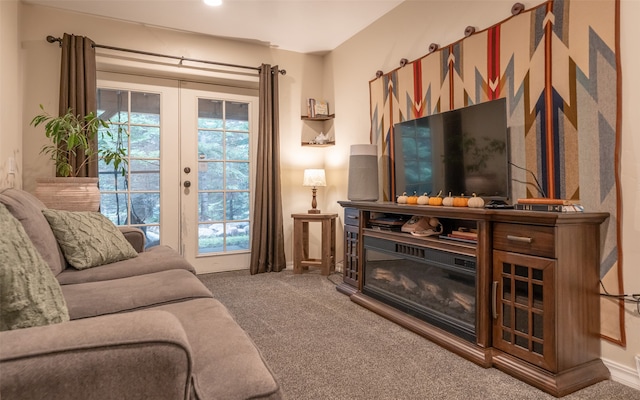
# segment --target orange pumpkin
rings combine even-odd
[[[468,205],[468,198],[464,197],[464,194],[460,195],[462,196],[456,197],[454,198],[453,202],[453,206],[456,207],[467,207]]]
[[[407,204],[417,204],[418,198],[418,197],[414,191],[414,194],[412,196],[408,196],[407,199]]]
[[[443,200],[441,196],[442,191],[440,191],[437,195],[429,198],[429,200],[428,204],[432,206],[440,206],[443,204]]]

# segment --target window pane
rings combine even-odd
[[[199,162],[198,185],[199,190],[223,190],[223,170],[224,164],[221,162]]]
[[[249,128],[248,123],[248,103],[230,102],[226,102],[226,129],[231,130],[237,130],[248,131]]]
[[[131,189],[135,191],[139,191],[160,190],[160,171],[159,160],[130,160],[131,184]]]
[[[232,250],[249,250],[249,222],[238,222],[236,223],[228,223],[227,226],[226,235],[227,251]]]
[[[220,192],[214,193],[199,193],[199,222],[218,221],[222,221],[224,218],[224,193]]]
[[[98,145],[100,150],[105,150],[114,151],[118,148],[123,148],[127,154],[129,144],[128,142],[129,138],[126,125],[112,124],[108,129],[100,128],[98,135]]]
[[[105,191],[126,190],[128,186],[128,182],[127,173],[123,176],[121,172],[114,170],[114,164],[106,165],[101,159],[99,162],[99,186],[101,191]]]
[[[249,192],[228,192],[226,196],[226,220],[249,220]]]
[[[105,89],[98,89],[97,93],[98,111],[97,113],[100,118],[111,122],[124,123],[128,122],[128,91]]]
[[[198,247],[200,253],[223,252],[224,250],[224,226],[221,222],[216,224],[199,224],[198,235]]]
[[[228,132],[226,136],[226,150],[227,148],[226,159],[229,160],[249,160],[249,133],[238,133]]]
[[[137,92],[131,92],[131,124],[160,125],[160,95],[158,94]]]
[[[199,98],[198,101],[198,128],[215,129],[223,129],[223,101]]]
[[[145,250],[146,249],[160,244],[160,227],[157,225],[152,225],[150,226],[143,226],[139,228],[143,230],[146,238]]]
[[[226,190],[249,190],[249,163],[231,162],[226,164]]]
[[[223,143],[224,135],[222,131],[206,131],[200,130],[198,133],[199,137],[198,138],[198,160],[219,160],[223,159],[224,150]]]
[[[160,198],[159,193],[131,193],[131,223],[135,224],[159,223]]]
[[[116,194],[112,193],[101,193],[101,197],[100,212],[104,215],[116,225],[126,225],[128,222],[128,197],[126,193],[120,193]]]
[[[131,126],[131,132],[130,136],[131,146],[130,152],[132,157],[149,158],[159,158],[160,154],[160,127]]]

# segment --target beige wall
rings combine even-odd
[[[485,28],[508,16],[512,2],[440,1],[407,1],[323,58],[270,49],[266,47],[93,18],[84,19],[78,15],[30,5],[17,6],[15,1],[1,0],[0,5],[0,48],[3,56],[0,62],[1,104],[0,119],[0,187],[6,179],[4,170],[8,156],[16,151],[18,160],[24,159],[18,183],[23,182],[26,189],[33,189],[35,177],[52,174],[52,169],[38,154],[43,136],[28,126],[40,103],[53,107],[57,104],[59,48],[44,41],[46,35],[62,36],[63,31],[89,36],[98,43],[178,55],[252,65],[263,63],[278,64],[289,72],[281,80],[281,151],[287,260],[291,261],[291,224],[288,215],[294,212],[304,212],[309,206],[309,191],[301,186],[303,169],[310,167],[326,167],[329,186],[319,190],[319,207],[324,211],[342,212],[336,201],[347,197],[348,156],[350,144],[369,143],[369,102],[368,81],[374,78],[376,70],[388,71],[397,67],[401,58],[415,59],[425,54],[430,43],[448,44],[461,38],[467,25]],[[640,124],[640,93],[635,89],[639,87],[640,54],[636,50],[634,24],[640,17],[640,1],[621,0],[621,48],[623,75],[622,189],[623,211],[623,258],[625,291],[640,293],[640,250],[636,243],[640,232],[640,136],[634,134]],[[333,124],[337,146],[322,148],[300,147],[300,133],[304,128],[300,118],[306,97],[325,97],[337,115]],[[640,318],[629,305],[626,312],[628,346],[624,349],[603,341],[603,357],[610,367],[618,364],[626,373],[635,370],[633,356],[640,353]],[[524,1],[528,8],[540,2]]]
[[[17,0],[0,1],[0,53],[2,57],[0,64],[0,119],[0,187],[21,187],[22,155],[21,116],[21,103],[22,93],[19,86],[20,69],[19,71],[20,56],[18,36],[18,20],[19,6]],[[15,173],[9,173],[9,159],[14,159]]]
[[[326,87],[333,87],[336,109],[336,130],[343,139],[332,154],[327,154],[326,164],[332,165],[335,179],[342,179],[335,193],[330,193],[330,202],[347,197],[348,143],[368,143],[370,126],[368,82],[375,77],[376,70],[387,72],[398,67],[401,58],[413,60],[427,54],[429,43],[437,43],[443,46],[463,38],[465,26],[471,25],[482,30],[509,16],[513,2],[499,1],[410,1],[405,2],[340,46],[325,58],[325,69]],[[640,248],[637,243],[640,232],[640,157],[640,137],[637,133],[640,122],[640,115],[637,111],[640,104],[640,80],[637,73],[640,69],[640,55],[637,50],[635,23],[640,17],[640,2],[632,0],[622,0],[621,5],[621,48],[623,75],[623,103],[622,154],[623,246],[624,284],[626,292],[640,293]],[[640,318],[633,305],[628,305],[626,316],[627,349],[603,341],[602,354],[610,369],[619,364],[624,372],[635,373],[634,355],[640,354]],[[541,1],[524,1],[525,6],[529,8],[541,3]],[[631,383],[640,386],[636,376],[636,381]]]

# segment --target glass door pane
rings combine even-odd
[[[98,77],[97,105],[99,117],[110,122],[111,140],[99,136],[99,148],[121,145],[126,149],[128,164],[125,175],[116,172],[112,166],[99,161],[99,182],[101,193],[101,212],[117,225],[127,225],[141,228],[146,236],[146,248],[161,244],[180,250],[179,221],[181,213],[175,211],[179,208],[179,160],[176,150],[179,146],[178,111],[178,81],[112,73],[99,72]]]
[[[198,99],[198,214],[199,225],[198,234],[198,254],[221,253],[232,251],[249,251],[250,202],[249,179],[250,175],[249,152],[249,103],[204,98]]]

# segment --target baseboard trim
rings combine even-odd
[[[639,374],[637,370],[610,360],[604,359],[603,357],[602,361],[609,370],[611,374],[611,379],[614,381],[636,389],[640,390],[640,379]]]

